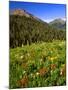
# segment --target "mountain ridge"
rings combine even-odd
[[[31,18],[29,17],[33,18],[37,19],[37,20],[45,22],[43,20],[30,13],[24,9],[22,9],[16,8],[18,9],[14,9],[10,11],[10,15],[14,15],[25,16],[28,18]]]
[[[33,43],[42,42],[42,41],[45,42],[52,42],[52,40],[65,40],[66,36],[65,38],[65,32],[61,30],[58,30],[54,28],[47,23],[38,18],[31,14],[26,12],[27,11],[16,10],[11,13],[10,14],[10,46],[11,48],[20,47],[23,45],[21,44],[25,45],[29,44],[29,45]]]
[[[49,21],[49,25],[54,27],[55,28],[59,29],[60,31],[60,29],[65,30],[66,29],[65,25],[66,27],[66,20],[64,20],[60,18],[54,20],[50,22]]]

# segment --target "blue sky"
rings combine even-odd
[[[51,4],[43,3],[39,3],[25,2],[11,1],[10,0],[9,5],[10,10],[19,9],[24,9],[30,13],[43,20],[47,22],[49,22],[55,19],[62,18],[60,19],[65,19],[66,17],[66,5],[62,4]]]

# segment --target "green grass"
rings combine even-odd
[[[65,71],[66,67],[66,50],[65,41],[54,41],[50,43],[45,43],[45,42],[33,44],[29,46],[30,45],[22,46],[24,47],[19,47],[12,49],[10,49],[10,88],[17,88],[38,87],[53,86],[66,85],[66,69]]]

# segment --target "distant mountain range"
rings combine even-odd
[[[65,24],[66,23],[62,20],[56,20],[52,22],[49,23],[45,22],[37,17],[29,13],[25,10],[23,9],[24,10],[19,9],[15,9],[15,10],[10,11],[10,47],[15,48],[13,47],[22,46],[22,44],[26,45],[26,44],[30,43],[29,44],[43,41],[46,42],[59,39],[60,40],[65,40],[66,36],[65,38],[65,32],[62,28],[62,30],[58,30],[57,28]],[[58,27],[55,27],[56,26]],[[64,29],[64,26],[63,27]]]
[[[64,30],[66,29],[66,21],[62,20],[64,19],[59,18],[57,19],[56,19],[48,23],[49,25],[59,30],[61,29]],[[25,16],[29,18],[29,17],[32,18],[33,18],[40,21],[45,22],[43,21],[37,17],[27,12],[26,10],[22,9],[23,10],[19,9],[15,9],[15,10],[10,11],[10,15],[14,15]]]
[[[63,29],[61,30],[66,30],[66,21],[59,18],[60,19],[56,19],[50,22],[49,25],[54,27],[55,28],[59,29],[57,30]]]

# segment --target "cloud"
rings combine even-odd
[[[42,20],[48,23],[54,20],[55,19],[45,19],[47,20]]]
[[[51,19],[44,19],[42,20],[48,23],[56,19],[60,19],[58,18],[55,18]],[[66,21],[66,17],[62,17],[64,18],[59,18],[61,19],[65,21]]]

